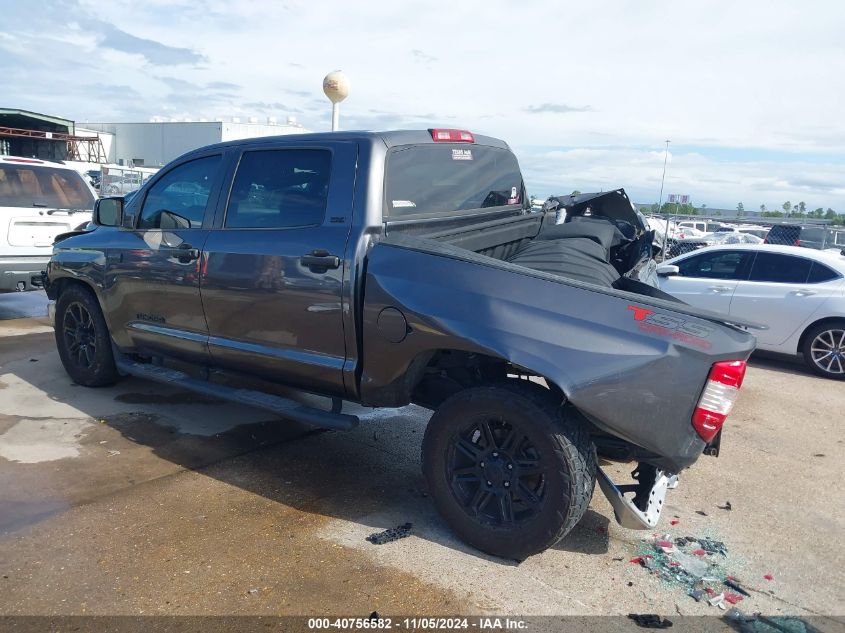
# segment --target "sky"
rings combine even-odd
[[[559,0],[370,1],[361,3],[311,0],[258,1],[112,0],[0,0],[0,107],[22,108],[82,121],[146,121],[151,118],[294,117],[312,132],[330,129],[330,105],[322,92],[322,77],[334,68],[344,70],[351,83],[350,97],[340,105],[343,129],[460,128],[505,139],[518,155],[529,193],[537,196],[625,188],[636,203],[658,202],[666,141],[670,139],[664,193],[689,194],[694,204],[717,208],[779,208],[785,200],[845,212],[845,5],[837,0],[707,0],[593,0],[584,3]]]

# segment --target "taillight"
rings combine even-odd
[[[452,129],[428,129],[434,142],[461,142],[474,143],[474,137],[471,132],[467,131]]]
[[[801,244],[800,239],[796,239],[794,242],[794,246],[801,246]]]
[[[728,361],[715,363],[712,367],[706,384],[692,418],[692,424],[699,435],[705,442],[710,442],[718,433],[731,410],[736,399],[743,381],[746,369],[746,361]]]

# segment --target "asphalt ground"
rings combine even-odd
[[[0,615],[195,615],[460,614],[527,615],[722,614],[630,561],[654,535],[619,527],[598,488],[584,520],[556,547],[520,563],[487,556],[459,542],[436,514],[420,473],[420,443],[429,412],[416,407],[387,410],[354,409],[364,420],[359,428],[345,432],[320,432],[275,418],[270,414],[131,378],[111,388],[89,389],[72,384],[58,360],[42,293],[0,296],[0,374]],[[788,358],[753,358],[737,406],[727,422],[719,458],[702,457],[669,494],[658,534],[709,536],[725,542],[729,552],[724,567],[742,581],[751,595],[738,605],[743,611],[809,617],[823,629],[842,630],[844,593],[843,512],[845,384],[815,377]],[[367,535],[407,522],[413,522],[412,536],[383,545],[369,544]],[[613,479],[625,480],[633,465],[608,466]]]

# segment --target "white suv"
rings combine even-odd
[[[41,271],[45,270],[52,252],[52,244],[57,235],[79,228],[91,221],[91,214],[97,194],[78,172],[62,163],[6,156],[0,156],[0,292],[20,291],[37,289],[41,284]]]

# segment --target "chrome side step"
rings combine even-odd
[[[181,371],[157,365],[135,362],[125,358],[116,358],[116,365],[120,372],[148,380],[181,387],[185,389],[213,397],[270,411],[282,417],[315,427],[342,430],[348,430],[358,426],[360,420],[357,416],[313,408],[291,399],[248,389],[235,388],[194,378]]]
[[[640,485],[615,485],[604,471],[598,466],[597,471],[597,480],[602,491],[612,505],[616,520],[620,525],[628,529],[645,530],[654,528],[658,523],[663,507],[666,495],[668,489],[677,487],[678,481],[677,475],[670,475],[659,470],[657,471],[654,484],[649,492],[646,510],[642,511],[634,504],[632,499],[625,497],[624,493],[635,492]]]

